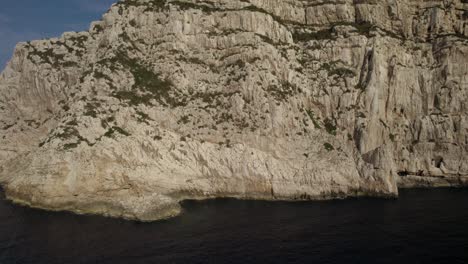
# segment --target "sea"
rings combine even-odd
[[[66,212],[50,212],[14,205],[0,192],[0,264],[17,264],[30,263],[39,264],[110,263],[271,263],[413,263],[468,263],[468,189],[408,189],[401,190],[399,199],[385,199],[363,198],[327,201],[291,202],[250,201],[230,199],[183,202],[183,213],[175,218],[148,223],[143,223],[90,215],[77,215]]]

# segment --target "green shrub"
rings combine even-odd
[[[330,134],[335,136],[336,134],[337,127],[336,126],[332,120],[328,118],[326,118],[324,122],[324,124],[326,131]]]
[[[327,151],[333,151],[334,149],[334,148],[331,144],[327,142],[328,143],[324,143],[324,146]]]
[[[315,113],[310,110],[306,110],[306,112],[312,121],[314,125],[315,128],[317,129],[321,129],[321,126],[320,125],[315,118],[314,114]]]
[[[104,135],[105,137],[114,138],[116,132],[117,133],[118,133],[125,136],[129,136],[132,135],[123,129],[119,127],[115,126],[114,126],[110,128],[109,128],[107,132]]]

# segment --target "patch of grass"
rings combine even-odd
[[[126,101],[131,105],[146,104],[150,104],[151,99],[154,99],[161,104],[167,106],[178,106],[183,104],[179,97],[178,99],[170,93],[173,87],[173,83],[169,80],[161,78],[159,74],[152,71],[146,66],[141,63],[137,60],[129,57],[122,52],[118,52],[113,58],[100,61],[99,63],[107,65],[114,68],[120,65],[131,72],[134,78],[135,83],[134,84],[131,91],[118,91],[113,93],[113,96],[121,100]]]
[[[297,87],[286,81],[282,81],[280,85],[270,85],[267,89],[266,91],[270,94],[278,101],[285,101],[290,97],[294,95],[297,90]]]
[[[72,120],[67,124],[68,126],[64,128],[62,132],[54,134],[39,144],[39,147],[41,147],[55,138],[58,138],[62,140],[72,140],[75,142],[70,142],[63,145],[63,150],[69,150],[75,148],[81,144],[82,142],[86,142],[90,147],[92,145],[87,139],[82,137],[79,133],[77,129],[74,127],[75,121]]]
[[[76,65],[76,64],[72,62],[68,62],[64,61],[65,54],[58,54],[54,53],[53,48],[48,48],[44,51],[40,51],[35,48],[34,46],[30,45],[30,46],[33,50],[28,53],[27,58],[29,60],[34,61],[32,56],[36,56],[40,58],[39,59],[38,63],[47,63],[53,66],[54,67],[64,66],[65,62],[69,67],[71,64]]]

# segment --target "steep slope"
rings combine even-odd
[[[100,22],[94,22],[88,32],[66,33],[59,38],[18,44],[12,59],[0,77],[0,181],[10,199],[32,206],[54,210],[69,210],[80,213],[95,213],[141,220],[153,220],[178,214],[180,200],[219,197],[292,200],[341,198],[351,196],[397,196],[397,187],[426,186],[468,186],[468,83],[468,4],[460,0],[447,1],[299,0],[124,0],[112,6]]]

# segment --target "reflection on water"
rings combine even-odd
[[[80,216],[68,213],[46,212],[13,205],[2,199],[0,203],[0,263],[207,263],[403,263],[468,263],[468,189],[439,189],[435,190],[403,190],[399,200],[359,199],[336,201],[291,203],[283,202],[244,201],[224,199],[205,201],[184,201],[184,213],[173,219],[151,223],[140,223],[94,216]]]

